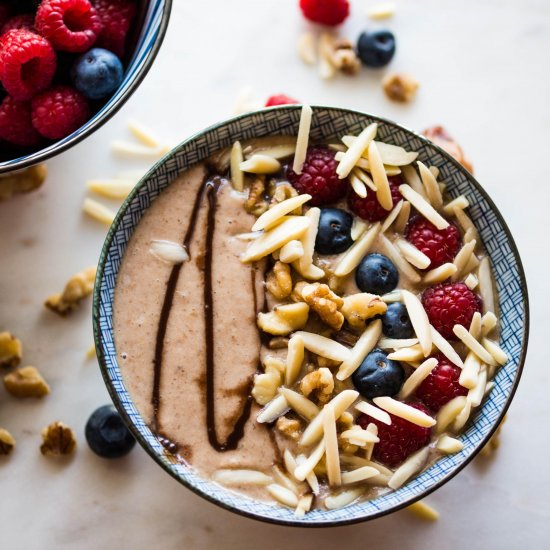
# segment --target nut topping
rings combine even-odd
[[[276,299],[281,300],[290,296],[292,289],[292,280],[290,266],[280,261],[277,261],[270,272],[268,273],[266,281],[266,288]]]
[[[339,310],[343,305],[343,300],[338,296],[325,284],[315,283],[311,284],[307,284],[302,288],[301,295],[310,308],[318,314],[322,321],[335,330],[340,330],[344,321],[344,316]]]
[[[334,388],[334,380],[332,374],[328,368],[319,368],[321,369],[315,370],[304,376],[300,383],[300,390],[305,397],[309,397],[313,393],[314,393],[319,403],[322,404],[327,403],[331,398]]]

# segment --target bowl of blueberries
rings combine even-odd
[[[173,0],[0,0],[0,173],[10,172],[42,162],[62,152],[90,135],[115,114],[137,88],[149,70],[161,46],[168,23]]]

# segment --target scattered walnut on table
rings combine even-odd
[[[43,429],[42,434],[43,442],[40,448],[41,453],[44,455],[60,456],[72,454],[76,448],[76,440],[75,435],[72,429],[62,422],[56,421]]]
[[[305,375],[303,379],[300,382],[300,391],[306,398],[313,394],[315,395],[319,403],[323,404],[329,401],[334,389],[334,380],[331,371],[327,368],[320,368]]]
[[[15,367],[20,363],[22,356],[22,345],[21,341],[9,332],[5,331],[6,332],[0,332],[0,367]]]
[[[329,59],[336,69],[347,75],[353,75],[358,73],[361,68],[361,63],[355,51],[353,44],[348,39],[342,38],[338,38],[333,41]]]
[[[276,299],[281,300],[290,296],[292,289],[292,279],[290,266],[278,260],[274,265],[272,269],[268,274],[266,280],[266,288]]]
[[[295,419],[289,419],[284,416],[277,418],[275,427],[284,435],[289,438],[295,441],[299,440],[301,436],[301,425],[299,420]]]
[[[32,366],[27,366],[16,370],[8,374],[4,378],[4,384],[7,391],[12,395],[19,398],[26,398],[31,397],[40,398],[50,393],[49,386],[38,370]]]
[[[16,442],[12,435],[4,428],[0,428],[0,456],[4,455],[9,455],[13,450],[15,448]]]
[[[0,201],[9,199],[15,194],[30,192],[40,187],[46,179],[47,173],[46,165],[40,164],[25,169],[0,176]]]
[[[46,300],[45,305],[47,308],[64,317],[77,308],[80,302],[92,293],[96,274],[96,267],[94,266],[76,274],[68,281],[62,293],[56,294],[51,296]]]
[[[326,284],[316,283],[312,283],[304,286],[301,290],[301,294],[305,302],[309,305],[312,310],[316,312],[322,321],[335,330],[340,330],[344,322],[344,316],[339,310],[344,303],[343,299],[334,293]]]
[[[424,130],[422,133],[425,137],[429,139],[442,148],[466,168],[469,172],[473,173],[473,167],[470,161],[466,157],[461,147],[447,132],[442,126],[434,126]]]
[[[418,81],[409,75],[396,73],[390,73],[383,79],[382,83],[383,89],[386,95],[390,100],[403,103],[409,103],[415,96],[419,85]]]
[[[268,203],[264,195],[266,190],[265,183],[265,179],[257,175],[250,185],[248,197],[244,204],[245,211],[253,215],[258,217],[267,211],[268,207]]]

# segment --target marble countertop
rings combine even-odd
[[[195,2],[176,1],[167,38],[156,63],[140,89],[116,117],[92,137],[49,163],[50,176],[40,191],[0,204],[0,330],[8,329],[21,337],[25,346],[24,363],[38,366],[53,387],[51,395],[40,401],[17,401],[0,388],[0,423],[17,437],[17,451],[7,460],[0,461],[0,547],[12,550],[126,548],[322,549],[367,547],[374,548],[544,548],[550,535],[550,472],[545,462],[550,453],[548,434],[550,371],[544,342],[550,332],[547,273],[549,261],[544,220],[548,218],[550,191],[546,178],[550,126],[548,54],[550,50],[550,4],[545,0],[464,0],[452,3],[433,0],[397,1],[398,14],[384,25],[395,31],[399,48],[391,69],[411,72],[422,84],[416,101],[407,107],[389,103],[379,87],[383,71],[363,71],[360,76],[325,82],[297,59],[295,44],[305,25],[297,13],[296,0],[203,0]],[[345,106],[380,114],[417,130],[441,123],[455,135],[473,161],[477,176],[500,208],[515,237],[526,268],[532,305],[531,343],[527,365],[502,436],[501,446],[493,461],[479,458],[427,500],[442,514],[438,523],[425,523],[405,511],[372,522],[344,528],[302,530],[266,525],[225,512],[196,496],[168,476],[139,448],[120,461],[104,461],[91,453],[84,440],[83,427],[91,411],[109,400],[95,361],[84,358],[92,342],[90,303],[68,319],[57,318],[41,307],[46,296],[60,289],[70,275],[96,262],[106,230],[80,213],[87,178],[112,176],[125,170],[146,169],[146,164],[117,158],[109,151],[112,138],[129,139],[125,121],[133,116],[175,141],[231,114],[238,91],[248,85],[258,99],[283,91],[307,102]],[[41,428],[57,418],[73,426],[80,442],[76,456],[67,462],[43,458],[38,451]],[[365,14],[367,1],[352,0],[354,14],[341,33],[354,38],[369,22]]]

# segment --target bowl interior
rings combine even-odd
[[[34,152],[27,152],[4,145],[0,148],[0,173],[16,170],[41,162],[67,149],[92,133],[110,118],[118,110],[137,88],[146,74],[160,48],[167,26],[172,0],[141,0],[134,25],[134,29],[128,40],[127,56],[124,62],[126,68],[123,81],[118,90],[106,101],[95,105],[96,111],[92,118],[77,130],[68,136]]]
[[[379,136],[385,141],[419,152],[419,160],[437,166],[451,196],[465,194],[471,205],[469,212],[475,222],[491,260],[498,290],[501,315],[501,345],[510,358],[509,363],[498,371],[495,387],[476,413],[470,427],[460,436],[465,448],[459,453],[442,458],[422,474],[399,489],[381,497],[333,511],[314,510],[301,519],[295,518],[291,509],[257,502],[235,494],[201,478],[184,465],[174,462],[142,419],[124,385],[117,361],[113,337],[112,306],[117,273],[129,239],[144,212],[155,198],[183,171],[220,148],[230,146],[234,141],[279,134],[296,135],[300,116],[300,107],[287,106],[248,114],[214,126],[182,143],[150,170],[126,200],[110,230],[101,256],[94,296],[94,327],[99,360],[106,383],[113,399],[142,445],[163,468],[189,488],[220,505],[251,517],[279,523],[308,526],[343,524],[377,517],[406,505],[434,490],[464,467],[490,436],[503,416],[518,383],[527,347],[528,319],[527,293],[524,275],[517,249],[502,217],[491,200],[472,176],[447,154],[420,136],[393,123],[367,114],[335,108],[315,107],[311,133],[314,140],[334,138],[347,134],[357,134],[368,124],[375,121],[379,124]]]

